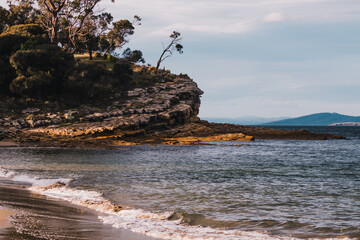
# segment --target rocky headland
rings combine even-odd
[[[6,117],[0,119],[0,140],[7,146],[19,145],[24,146],[88,147],[112,147],[125,145],[154,144],[184,145],[203,144],[213,141],[252,141],[256,139],[289,139],[320,140],[344,138],[327,134],[314,134],[305,130],[293,131],[286,131],[240,125],[211,123],[199,119],[200,98],[203,93],[194,81],[188,78],[177,77],[171,82],[158,83],[153,86],[133,89],[133,90],[116,94],[106,101],[106,106],[96,107],[90,105],[83,105],[77,108],[65,110],[61,112],[49,112],[36,107],[23,109],[18,117]]]

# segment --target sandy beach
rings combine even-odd
[[[0,239],[54,239],[58,240],[73,239],[100,239],[135,240],[155,240],[140,234],[137,234],[127,230],[114,228],[110,225],[103,224],[98,218],[97,213],[84,208],[77,207],[65,202],[47,198],[41,195],[35,194],[21,187],[4,185],[0,185]],[[14,215],[11,218],[11,224],[8,219],[10,215]]]

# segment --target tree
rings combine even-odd
[[[144,64],[145,63],[145,59],[143,58],[143,54],[140,50],[136,50],[132,51],[130,48],[126,48],[128,49],[125,49],[123,53],[122,52],[123,59],[129,62],[136,63],[140,62]]]
[[[109,20],[109,24],[112,20],[112,16],[107,13],[96,15],[96,12],[94,10],[95,6],[101,1],[99,0],[77,0],[71,1],[64,7],[62,31],[64,32],[64,36],[66,36],[65,41],[62,43],[65,48],[74,52],[79,49],[79,38],[83,37],[82,38],[82,43],[86,39],[89,43],[89,35],[96,35],[95,32],[104,25],[100,21],[104,19]],[[98,28],[97,24],[101,24]]]
[[[58,39],[57,40],[57,36],[59,29],[59,18],[62,10],[67,2],[67,0],[37,0],[37,4],[39,5],[41,14],[39,18],[40,21],[49,34],[50,41],[54,43],[57,43]]]
[[[7,28],[8,20],[9,11],[6,9],[0,6],[0,33],[1,33]]]
[[[39,10],[35,9],[33,6],[33,2],[26,2],[28,1],[21,2],[20,1],[18,5],[12,3],[12,1],[8,1],[9,10],[8,21],[8,26],[12,26],[22,24],[34,24],[38,23],[38,18],[40,14]]]
[[[171,41],[167,47],[162,49],[164,50],[163,51],[157,63],[156,69],[159,69],[161,63],[166,59],[171,56],[175,50],[181,54],[183,53],[183,45],[180,44],[180,43],[182,39],[179,32],[173,31],[174,32],[170,35]]]
[[[52,43],[59,44],[66,50],[70,52],[89,52],[91,58],[93,51],[99,50],[106,54],[112,53],[116,48],[122,48],[125,44],[129,42],[129,36],[133,35],[136,24],[140,25],[141,19],[139,16],[135,16],[132,22],[126,19],[115,22],[113,22],[111,29],[109,26],[113,20],[111,14],[96,9],[97,4],[102,0],[11,0],[18,2],[18,6],[10,4],[10,11],[0,8],[0,32],[7,28],[9,16],[11,15],[13,20],[17,24],[27,23],[31,19],[36,19],[37,22],[42,25],[47,32]],[[33,5],[38,6],[40,10],[34,10]],[[19,14],[10,14],[13,12]]]
[[[101,0],[17,0],[23,2],[36,2],[40,9],[41,14],[39,17],[40,21],[49,34],[50,41],[54,43],[58,43],[58,35],[60,30],[60,25],[61,21],[66,24],[61,27],[65,26],[68,33],[66,34],[70,43],[68,49],[75,46],[74,40],[79,33],[82,29],[84,21],[86,20],[88,16],[92,14],[95,7]]]
[[[118,48],[122,48],[125,44],[129,42],[129,41],[128,37],[134,34],[135,24],[140,25],[141,25],[141,18],[135,14],[133,22],[130,22],[130,21],[126,19],[118,21],[113,23],[113,28],[107,33],[106,37],[104,36],[101,37],[101,50],[106,54],[113,52],[114,50]]]
[[[30,2],[21,2],[20,1],[18,5],[14,5],[12,1],[8,1],[8,10],[2,7],[0,7],[0,33],[4,31],[8,28],[15,25],[37,23],[37,20],[39,15],[39,11],[33,8],[32,3]]]
[[[113,18],[110,13],[105,12],[98,15],[92,15],[88,16],[84,23],[82,30],[78,34],[77,38],[73,40],[76,45],[75,48],[78,51],[83,52],[88,51],[90,60],[92,60],[92,55],[93,51],[95,51],[99,49],[100,36],[104,34],[108,30],[108,26],[112,21]]]

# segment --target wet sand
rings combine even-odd
[[[9,220],[10,215],[14,214],[16,212],[6,209],[0,207],[0,229],[2,229],[7,228],[11,226],[11,224]]]
[[[0,141],[0,147],[16,147],[19,145],[17,143],[4,141]]]
[[[87,209],[72,205],[66,202],[49,199],[44,196],[32,193],[20,187],[4,185],[0,185],[0,239],[13,240],[31,240],[42,239],[63,240],[68,239],[125,240],[155,240],[155,239],[123,229],[116,229],[109,225],[104,224],[99,221],[97,213]],[[12,215],[9,222],[9,215]]]

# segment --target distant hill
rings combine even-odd
[[[210,122],[219,123],[242,124],[240,125],[261,125],[268,122],[277,121],[285,119],[287,119],[287,117],[271,118],[266,118],[251,116],[247,116],[249,117],[233,118],[204,118],[204,120],[206,120]]]
[[[292,118],[278,121],[274,121],[263,124],[265,125],[269,125],[290,126],[325,126],[332,125],[340,123],[347,123],[351,122],[353,123],[360,122],[360,116],[357,117],[353,116],[342,115],[337,113],[316,113],[318,114],[313,114],[296,118]]]

